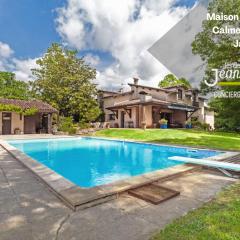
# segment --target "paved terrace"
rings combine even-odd
[[[162,228],[174,219],[183,215],[189,211],[199,207],[204,203],[212,199],[216,193],[226,186],[233,183],[235,180],[215,174],[214,172],[203,170],[186,174],[176,179],[165,181],[162,185],[181,191],[181,195],[156,206],[137,199],[125,194],[121,195],[118,199],[93,207],[87,209],[74,212],[67,207],[40,181],[26,168],[10,155],[4,149],[0,148],[0,240],[38,240],[42,239],[47,240],[77,240],[81,239],[86,240],[147,240],[156,231]]]

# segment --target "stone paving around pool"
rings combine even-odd
[[[168,187],[180,191],[181,195],[156,206],[130,196],[126,194],[121,195],[119,198],[103,204],[83,210],[74,212],[67,207],[41,182],[28,169],[23,166],[7,152],[0,147],[0,239],[3,240],[58,240],[124,240],[128,239],[135,240],[147,240],[156,231],[162,228],[174,219],[183,215],[189,211],[199,207],[205,202],[210,200],[224,187],[237,181],[205,170],[189,173],[176,179],[166,181],[161,183],[162,186]]]

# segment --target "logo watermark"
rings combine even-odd
[[[230,64],[225,64],[223,68],[219,69],[214,68],[213,67],[212,72],[214,72],[214,80],[213,82],[209,82],[206,80],[204,81],[207,86],[212,87],[217,86],[215,85],[224,86],[240,86],[240,82],[235,80],[240,78],[240,64],[238,63],[234,63]],[[224,80],[226,81],[223,81]]]
[[[215,91],[213,96],[215,97],[213,98],[229,98],[227,99],[236,98],[240,98],[240,91],[227,91],[221,90],[223,91]]]

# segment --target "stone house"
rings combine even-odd
[[[148,128],[154,128],[159,127],[159,120],[163,118],[168,120],[168,127],[172,128],[185,127],[185,122],[191,119],[197,120],[203,123],[207,123],[214,129],[214,112],[209,109],[206,103],[206,98],[200,95],[198,89],[188,89],[184,86],[180,86],[160,88],[151,87],[138,84],[138,79],[134,78],[134,83],[129,83],[131,90],[126,92],[121,92],[99,91],[99,100],[100,106],[104,112],[104,118],[103,120],[110,123],[110,127],[131,128],[140,128],[144,122]]]

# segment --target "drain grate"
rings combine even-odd
[[[156,184],[152,183],[153,184],[149,184],[133,189],[129,190],[128,193],[129,194],[135,197],[146,201],[156,205],[160,203],[176,196],[180,194],[180,192],[167,188],[160,186]]]

